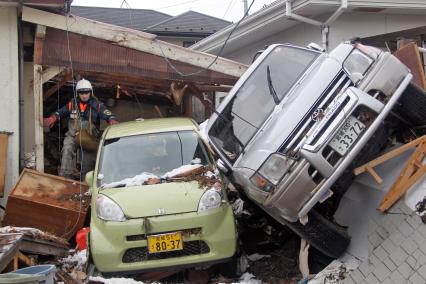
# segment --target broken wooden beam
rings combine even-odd
[[[408,161],[395,182],[390,189],[383,199],[379,207],[379,209],[382,213],[386,211],[404,195],[413,184],[421,178],[426,171],[426,165],[423,165],[423,161],[426,155],[426,136],[423,136],[421,143],[417,147],[413,154],[410,157]]]

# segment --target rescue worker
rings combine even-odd
[[[100,120],[105,120],[111,125],[119,123],[116,118],[93,94],[93,89],[91,84],[88,80],[82,79],[77,82],[76,86],[77,98],[71,100],[56,112],[49,117],[44,119],[43,126],[52,128],[58,119],[65,118],[69,118],[68,125],[68,130],[65,137],[62,152],[62,157],[59,175],[68,178],[75,178],[74,172],[76,163],[76,157],[77,149],[81,151],[81,178],[83,179],[88,171],[93,170],[95,164],[97,144],[99,140],[100,132]]]

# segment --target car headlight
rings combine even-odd
[[[96,201],[96,211],[98,218],[99,218],[106,221],[115,221],[122,222],[126,220],[123,212],[121,208],[113,201],[109,198],[104,195],[98,195]]]
[[[272,184],[276,185],[293,164],[294,160],[288,158],[280,154],[276,153],[270,155],[269,158],[268,158],[261,167],[259,171],[260,174],[269,180]]]
[[[198,213],[208,210],[217,208],[221,205],[222,201],[222,193],[214,188],[212,188],[205,191],[200,200],[198,208]]]
[[[359,82],[364,76],[374,61],[375,60],[359,49],[355,48],[352,52],[346,59],[343,64],[343,68],[348,74],[351,79],[355,84]]]

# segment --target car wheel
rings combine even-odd
[[[340,257],[346,250],[349,244],[351,239],[346,230],[346,229],[330,221],[314,210],[311,210],[308,215],[309,222],[305,225],[304,225],[299,222],[288,222],[286,225],[298,235],[318,250],[329,257],[336,258]]]

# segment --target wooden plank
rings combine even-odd
[[[6,133],[0,133],[0,197],[4,197],[4,190],[6,173],[7,163],[7,159],[8,139],[8,134]]]
[[[426,135],[425,135],[401,146],[389,152],[388,152],[381,156],[355,169],[354,170],[354,175],[358,175],[367,171],[367,168],[373,168],[382,163],[397,156],[410,149],[417,146],[418,145],[425,139],[426,139]]]
[[[40,65],[34,64],[34,81],[33,85],[34,105],[34,112],[35,134],[35,145],[36,165],[36,169],[41,172],[45,171],[44,170],[44,151],[43,116],[43,100],[42,77],[42,66]]]
[[[20,250],[27,253],[41,255],[45,255],[50,256],[48,255],[60,256],[64,256],[68,253],[69,247],[50,241],[48,241],[37,239],[30,238],[26,236],[24,236],[20,245]]]
[[[65,70],[65,67],[51,66],[50,66],[43,70],[42,77],[42,82],[43,84],[50,80]]]
[[[42,63],[43,46],[44,42],[45,35],[46,31],[46,27],[45,26],[37,25],[36,29],[36,33],[34,45],[34,64],[38,64],[41,65]]]
[[[72,76],[70,71],[68,69],[67,71],[59,82],[51,87],[50,89],[43,93],[43,100],[45,100],[56,92],[69,81],[72,79]]]
[[[426,80],[422,60],[416,43],[412,42],[403,46],[395,52],[395,56],[410,69],[413,75],[413,82],[424,90],[426,90]]]
[[[386,211],[405,194],[408,189],[426,172],[426,166],[421,164],[423,160],[426,154],[426,139],[423,139],[420,145],[416,148],[415,152],[411,155],[408,161],[397,179],[383,199],[378,209],[382,212]],[[420,163],[421,165],[420,167],[418,166]]]
[[[217,56],[192,50],[161,41],[156,39],[154,35],[120,27],[91,20],[72,15],[68,18],[65,16],[51,13],[23,6],[22,21],[29,22],[75,33],[105,40],[112,42],[118,45],[160,56],[164,56],[171,59],[204,68],[211,64]],[[219,57],[213,65],[208,69],[235,77],[239,77],[247,70],[248,66],[234,61]]]

